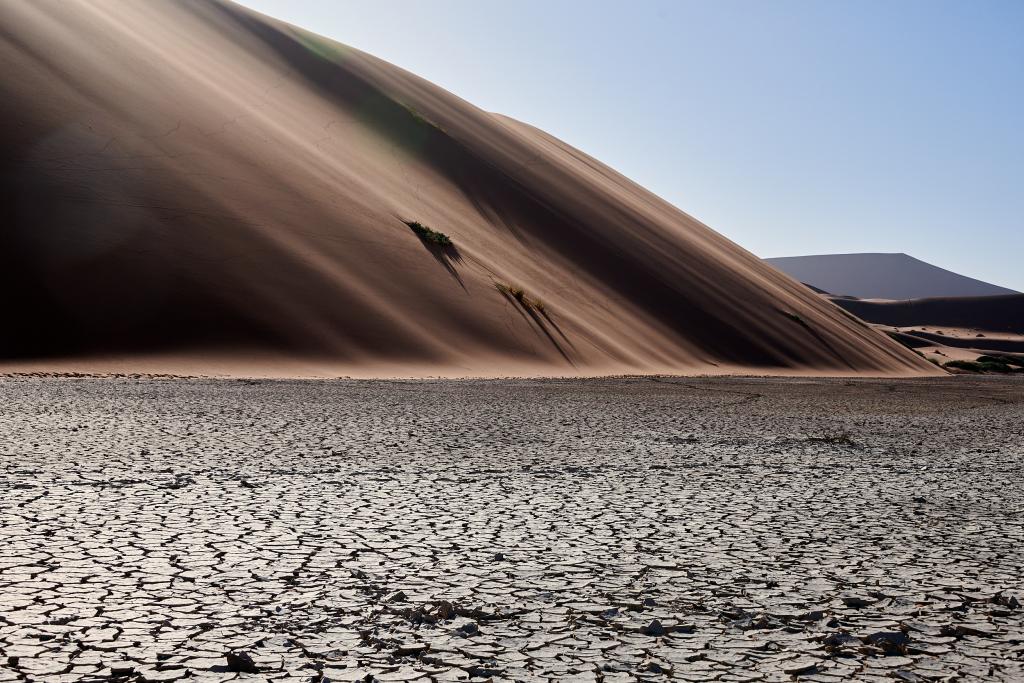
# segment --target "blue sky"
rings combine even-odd
[[[1024,291],[1024,1],[778,1],[735,1],[467,0],[244,0],[243,4],[366,51],[409,70],[482,107],[537,125],[610,165],[760,256],[871,251],[904,252],[960,273]]]

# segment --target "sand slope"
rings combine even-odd
[[[115,359],[122,367],[219,369],[294,363],[328,372],[364,374],[474,374],[749,371],[896,374],[935,373],[933,367],[606,166],[532,127],[485,112],[393,65],[230,4],[206,0],[188,2],[40,2],[0,3],[0,93],[1,283],[10,296],[0,354],[6,365],[69,366],[88,358]],[[419,239],[402,221],[419,221],[452,237],[455,246],[445,249]]]
[[[855,253],[769,258],[764,260],[774,267],[813,287],[836,295],[884,299],[910,299],[932,297],[957,297],[1009,295],[1017,292],[943,269],[903,253]]]

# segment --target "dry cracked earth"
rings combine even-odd
[[[0,681],[173,681],[182,680],[427,681],[470,680],[881,681],[1024,680],[1024,382],[1002,378],[884,381],[643,378],[559,381],[293,381],[8,377],[0,379],[0,541]]]

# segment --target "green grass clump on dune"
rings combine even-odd
[[[434,230],[416,221],[404,221],[406,225],[412,229],[415,234],[425,241],[444,247],[449,247],[453,245],[452,240],[445,234]]]

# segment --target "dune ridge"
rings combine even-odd
[[[938,370],[682,212],[594,159],[529,125],[485,112],[416,76],[364,53],[221,0],[131,2],[41,2],[0,4],[0,50],[4,65],[0,111],[0,187],[3,193],[0,284],[14,294],[0,348],[0,365],[7,368],[113,366],[224,371],[301,367],[313,374],[491,376],[517,374],[705,373],[928,374]],[[452,245],[438,245],[410,230],[408,222],[421,223],[452,238]]]

